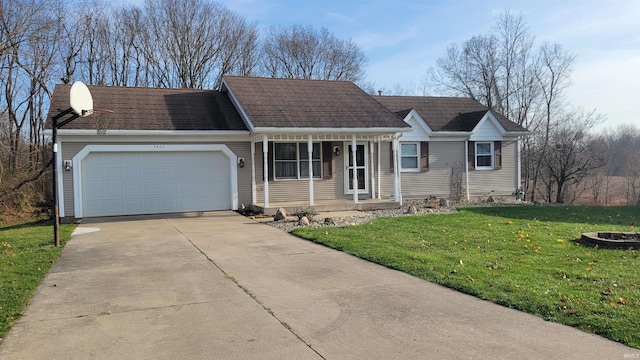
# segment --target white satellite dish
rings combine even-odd
[[[76,81],[72,86],[70,90],[70,106],[77,115],[84,117],[91,115],[93,112],[93,101],[92,96],[88,88],[85,84],[80,81]]]

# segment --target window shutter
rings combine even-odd
[[[468,141],[468,169],[470,170],[474,170],[475,168],[475,141]]]
[[[420,168],[421,172],[425,172],[429,171],[429,149],[428,147],[429,143],[427,142],[421,142],[420,145]]]
[[[391,142],[389,142],[390,148],[390,172],[393,173],[394,173],[394,158],[393,143]]]
[[[268,160],[268,180],[273,182],[274,178],[274,155],[275,147],[273,144],[273,142],[269,142],[268,145],[268,149],[269,149],[267,158]]]
[[[332,142],[322,142],[322,148],[323,170],[323,179],[332,179],[332,152],[333,154]]]
[[[495,141],[494,144],[494,169],[496,170],[500,170],[502,166],[502,162],[501,149],[502,151],[501,141]]]

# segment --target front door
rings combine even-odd
[[[350,143],[345,143],[345,149],[348,149],[345,153],[346,174],[345,179],[345,193],[349,194],[353,194],[353,180],[354,174],[357,174],[358,193],[368,193],[368,169],[367,165],[368,161],[367,143],[360,144],[356,144],[356,151],[355,162],[353,161],[352,146]]]

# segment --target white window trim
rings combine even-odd
[[[401,172],[420,172],[421,170],[421,146],[420,142],[400,142],[400,152],[399,156],[400,160],[400,164],[399,164]],[[411,144],[415,144],[416,146],[416,155],[415,155],[417,162],[416,160],[417,167],[415,168],[406,168],[408,169],[403,168],[402,163],[402,158],[405,157],[414,157],[412,156],[403,156],[402,153],[402,145],[409,145]]]
[[[478,170],[493,170],[494,168],[495,163],[494,142],[492,141],[484,141],[480,142],[476,141],[475,146],[475,169]],[[490,153],[488,156],[490,156],[491,161],[491,165],[489,166],[479,166],[478,163],[478,146],[481,144],[490,144]],[[479,155],[482,156],[486,156],[488,155],[484,154]]]
[[[300,159],[300,144],[303,144],[303,146],[307,146],[307,142],[291,141],[275,141],[272,148],[273,154],[272,164],[273,168],[273,181],[288,181],[309,180],[309,177],[301,177],[301,165],[302,161],[308,162],[308,159]],[[296,152],[297,174],[297,178],[278,178],[276,174],[276,143],[291,143],[296,144]],[[313,176],[314,181],[323,179],[323,165],[322,142],[317,142],[317,141],[312,144],[319,144],[320,150],[319,148],[320,158],[312,160],[315,162],[320,161],[320,172],[319,176]],[[293,162],[293,160],[282,160],[285,161],[289,161]]]

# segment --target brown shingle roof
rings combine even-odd
[[[465,132],[472,131],[485,114],[489,109],[485,106],[470,98],[454,97],[429,97],[407,96],[373,96],[376,100],[396,113],[402,113],[406,115],[411,109],[415,109],[422,118],[433,131],[461,131]],[[523,132],[527,130],[521,126],[509,120],[501,114],[492,110],[492,113],[507,132]]]
[[[115,110],[109,124],[109,130],[248,130],[226,94],[211,90],[128,87],[88,86],[94,100],[94,108]],[[68,108],[70,85],[57,85],[54,90],[47,120],[47,127],[50,128],[51,117]],[[87,117],[76,119],[66,125],[62,129],[95,129],[96,114]]]
[[[331,81],[240,77],[225,77],[224,81],[256,128],[272,127],[281,128],[402,128],[409,127],[402,119],[376,101],[364,91],[351,82],[341,81]]]

